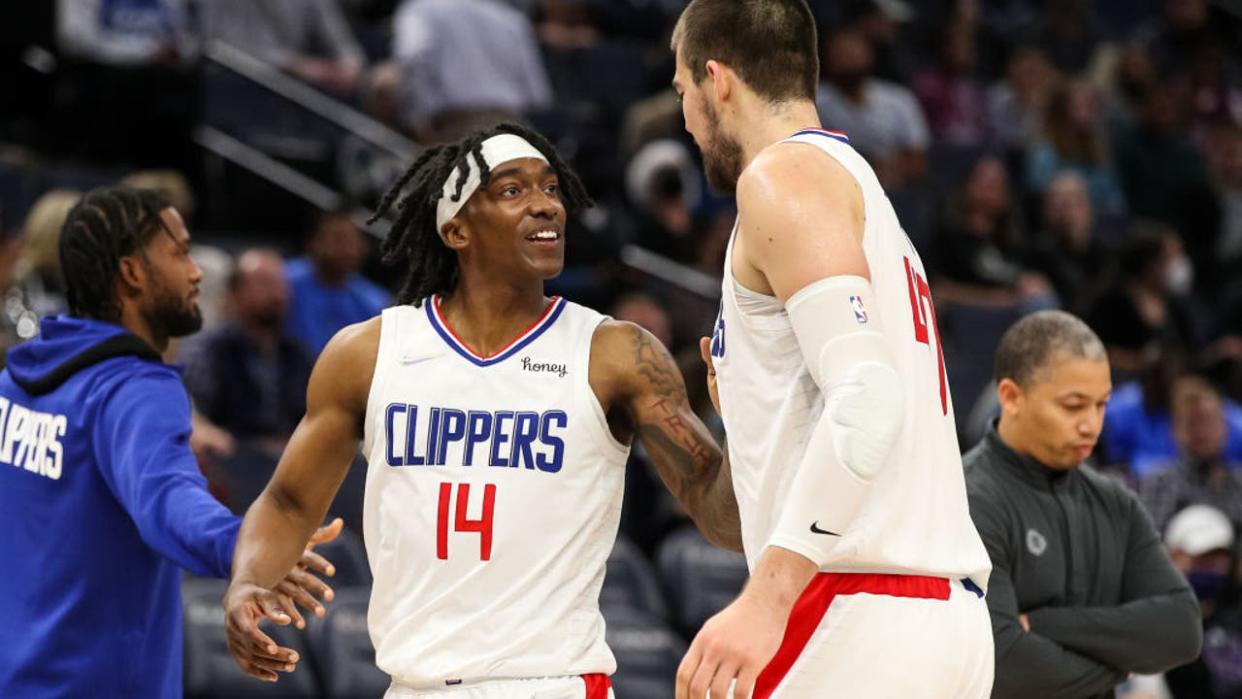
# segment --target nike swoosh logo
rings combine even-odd
[[[817,526],[818,522],[817,521],[812,523],[810,527],[810,532],[817,534],[835,536],[842,536],[835,532],[830,531],[822,529]]]
[[[400,358],[400,364],[408,366],[423,362],[437,357],[440,355],[420,356],[411,356],[407,355]]]

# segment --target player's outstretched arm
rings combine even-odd
[[[292,619],[281,611],[278,587],[299,560],[312,533],[323,518],[357,451],[378,346],[379,318],[340,330],[325,348],[316,363],[309,382],[306,413],[289,442],[268,485],[248,511],[239,533],[234,556],[232,580],[224,601],[230,651],[246,673],[271,682],[278,678],[274,671],[291,671],[297,660],[288,649],[281,649],[257,627],[263,617],[283,626]]]
[[[683,505],[705,537],[714,544],[733,551],[741,551],[740,520],[729,471],[718,445],[690,407],[684,382],[678,367],[664,346],[649,332],[632,323],[611,321],[601,325],[593,337],[591,383],[617,398],[614,404],[624,416],[628,427],[643,446],[662,481]]]

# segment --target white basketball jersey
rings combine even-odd
[[[561,299],[553,299],[543,317],[502,351],[486,359],[474,353],[445,322],[434,297],[417,306],[384,309],[375,371],[367,406],[364,449],[369,462],[365,493],[364,532],[374,583],[367,617],[378,666],[400,683],[413,688],[439,689],[486,680],[612,673],[617,664],[605,641],[598,597],[619,524],[628,447],[614,440],[602,409],[588,383],[591,338],[603,315]]]
[[[838,132],[804,130],[787,140],[817,147],[852,173],[863,193],[866,222],[862,241],[875,298],[854,299],[856,317],[885,335],[905,390],[903,429],[866,502],[822,569],[839,572],[873,572],[968,577],[982,587],[990,570],[989,558],[969,515],[963,472],[941,346],[923,265],[869,165]],[[735,491],[740,509],[745,550],[752,569],[777,524],[794,473],[824,407],[823,394],[810,375],[784,306],[775,298],[746,289],[732,277],[732,240],[725,260],[722,305],[712,344]]]

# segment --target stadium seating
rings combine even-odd
[[[691,525],[674,532],[661,544],[657,553],[657,564],[673,613],[673,623],[686,638],[692,637],[706,620],[733,600],[740,591],[748,575],[745,559],[742,555],[717,548],[710,543]]]
[[[251,678],[242,671],[228,652],[224,613],[221,604],[227,585],[223,580],[187,578],[183,583],[184,641],[185,654],[184,677],[185,698],[190,699],[237,699],[242,697],[257,699],[318,696],[318,685],[314,672],[307,661],[302,634],[291,626],[284,627],[264,625],[264,630],[280,645],[297,651],[303,658],[295,672],[282,675],[278,682],[270,683]]]
[[[661,620],[668,619],[668,611],[655,570],[636,545],[623,536],[619,536],[607,562],[607,572],[600,595],[600,608],[627,607],[643,611]]]
[[[390,678],[375,666],[375,652],[368,633],[366,615],[370,590],[363,588],[338,589],[336,599],[329,605],[329,613],[325,618],[312,620],[307,630],[307,644],[326,699],[368,699],[382,697],[389,686]]]
[[[606,638],[617,659],[618,669],[612,679],[617,699],[655,699],[673,696],[676,671],[686,649],[685,641],[657,618],[640,610],[623,607],[605,609],[607,625]]]

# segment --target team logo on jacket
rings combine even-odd
[[[1033,528],[1027,530],[1026,537],[1026,545],[1030,553],[1037,557],[1042,555],[1047,550],[1047,539],[1039,532]]]
[[[868,315],[860,295],[853,295],[848,297],[858,324],[866,324],[869,320]]]

